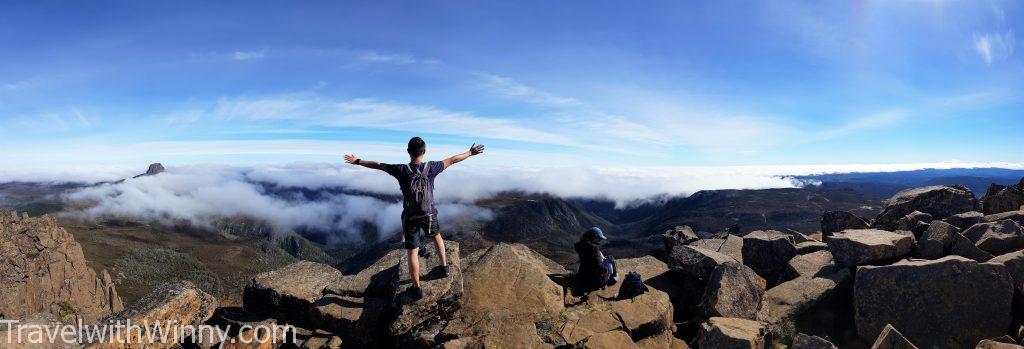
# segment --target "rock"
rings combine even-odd
[[[987,223],[979,223],[964,231],[963,235],[975,243],[975,245],[981,249],[994,255],[1002,254],[1013,251],[1024,249],[1024,232],[1022,232],[1021,226],[1011,220],[1002,220],[1002,221]]]
[[[899,219],[896,224],[896,231],[909,231],[913,233],[918,238],[924,231],[928,229],[929,224],[932,220],[932,215],[918,211],[914,211],[909,214]]]
[[[846,230],[825,238],[827,243],[837,265],[847,267],[874,263],[901,258],[911,252],[914,247],[914,237],[902,235],[886,231],[873,229],[862,229],[860,230]]]
[[[607,349],[630,348],[638,349],[639,348],[631,339],[628,334],[622,331],[610,331],[608,332],[600,333],[589,337],[584,344],[583,348],[592,349]]]
[[[887,266],[862,266],[857,269],[854,288],[854,303],[856,328],[859,335],[866,339],[875,337],[887,323],[901,329],[903,334],[913,342],[925,348],[940,347],[963,348],[972,346],[982,339],[995,337],[1006,333],[1011,322],[1012,280],[1004,265],[975,262],[959,256],[949,256],[936,260],[923,260],[903,261]]]
[[[952,238],[950,252],[951,255],[961,256],[967,258],[980,262],[985,262],[993,258],[992,254],[982,250],[976,246],[973,242],[959,233],[953,233]]]
[[[329,265],[307,261],[300,261],[272,271],[262,273],[252,278],[246,286],[243,293],[243,304],[246,311],[254,314],[269,315],[280,315],[283,321],[300,325],[306,325],[310,323],[309,315],[314,302],[321,298],[324,288],[341,277],[341,272]]]
[[[624,327],[615,314],[604,307],[600,310],[583,307],[578,310],[574,309],[563,312],[562,317],[562,321],[556,322],[556,327],[559,331],[561,338],[565,340],[568,344],[577,344],[596,334],[612,331],[623,331]]]
[[[659,335],[646,338],[635,343],[642,349],[689,349],[690,347],[681,339],[674,337],[670,332],[666,332]]]
[[[742,253],[743,243],[743,238],[735,235],[725,235],[725,238],[702,239],[691,242],[689,245],[706,249],[721,253],[734,259],[742,263],[743,261]]]
[[[1024,179],[1023,177],[1017,185],[1004,186],[993,183],[980,200],[982,211],[986,214],[994,214],[1009,211],[1014,211],[1019,209],[1024,203]]]
[[[797,256],[790,260],[788,264],[784,279],[788,281],[803,276],[810,277],[830,275],[839,269],[835,264],[831,253],[827,251],[819,251],[811,253]]]
[[[795,245],[796,251],[796,255],[801,255],[819,251],[824,251],[828,248],[827,244],[822,242],[818,241],[811,240],[811,241],[802,242]]]
[[[699,239],[696,233],[688,226],[678,226],[673,229],[666,231],[662,236],[666,253],[670,253],[675,246],[688,244]]]
[[[681,245],[673,248],[672,252],[668,257],[668,266],[673,272],[692,277],[701,280],[707,280],[716,267],[721,264],[730,261],[735,261],[735,259],[721,253],[712,250],[699,247]]]
[[[1012,211],[983,216],[980,223],[998,222],[1004,220],[1011,220],[1018,223],[1020,225],[1024,225],[1024,210],[1020,210],[1016,211]]]
[[[564,308],[562,287],[548,275],[566,275],[566,270],[556,263],[532,251],[524,245],[499,243],[488,248],[480,250],[465,258],[463,269],[464,292],[461,306],[444,332],[474,345],[489,347],[536,347],[545,345],[538,335],[537,323],[545,319],[555,318]]]
[[[397,277],[391,281],[394,285],[391,300],[391,308],[395,314],[394,320],[390,323],[389,331],[402,347],[432,347],[435,343],[435,337],[451,319],[451,315],[459,308],[459,302],[463,293],[463,281],[461,272],[459,244],[453,241],[445,241],[445,250],[449,266],[448,277],[440,277],[440,261],[439,254],[433,244],[422,248],[432,256],[426,260],[420,257],[421,285],[423,298],[416,300],[409,295],[413,285],[408,265],[408,258],[401,258],[399,263]]]
[[[790,236],[795,244],[812,241],[812,239],[800,232],[792,229],[783,229],[782,233]]]
[[[903,190],[887,200],[882,211],[874,220],[872,227],[887,230],[896,230],[898,220],[913,212],[918,211],[929,214],[935,219],[942,219],[960,213],[975,210],[977,206],[977,201],[973,193],[966,187],[959,185],[941,185]]]
[[[137,178],[147,176],[151,176],[159,174],[165,172],[165,169],[163,165],[159,163],[151,163],[145,173],[134,176],[132,178]]]
[[[704,314],[709,317],[726,317],[754,319],[762,305],[766,287],[765,281],[751,269],[737,262],[727,262],[718,266],[712,274],[707,284],[703,298]]]
[[[1016,251],[995,257],[988,261],[990,263],[1004,265],[1012,278],[1015,288],[1019,294],[1024,295],[1024,251]]]
[[[815,309],[820,305],[830,300],[832,296],[842,289],[849,289],[851,274],[848,269],[841,269],[829,275],[818,277],[801,277],[788,281],[768,290],[765,296],[764,306],[757,318],[768,323],[773,329],[787,323],[792,324],[801,316]]]
[[[765,339],[766,329],[761,323],[752,320],[733,318],[712,317],[706,322],[701,325],[698,337],[698,348],[707,349],[760,349],[764,348],[766,343]]]
[[[765,279],[769,287],[778,284],[789,260],[796,255],[796,249],[792,236],[776,231],[754,231],[743,237],[743,262]]]
[[[870,349],[917,349],[917,347],[913,344],[891,325],[887,324],[881,332]]]
[[[70,234],[60,227],[51,216],[30,217],[26,214],[19,216],[15,213],[0,210],[0,266],[0,318],[14,319],[41,312],[52,313],[70,324],[80,319],[84,322],[93,322],[104,316],[123,309],[123,304],[108,273],[104,270],[99,277],[87,264],[81,247]]]
[[[792,344],[788,349],[839,349],[834,344],[822,338],[815,336],[806,335],[802,333],[798,333],[793,338]]]
[[[651,290],[632,299],[611,302],[610,309],[620,320],[631,337],[639,339],[667,332],[676,331],[673,322],[673,306],[667,294],[657,290]]]
[[[161,329],[177,333],[185,326],[198,326],[203,324],[207,319],[211,318],[218,306],[217,300],[212,296],[202,291],[193,283],[186,281],[180,281],[161,285],[124,310],[110,315],[100,321],[101,326],[119,323],[123,325],[129,322],[133,324],[159,324]],[[148,339],[149,328],[140,325],[141,332],[130,331],[125,333],[132,336],[141,334],[140,338],[131,338],[131,342],[143,342],[145,348],[157,349],[164,348],[175,348],[178,343],[151,343]],[[124,344],[114,341],[89,343],[84,346],[89,349],[110,348],[121,348]],[[108,341],[114,338],[107,337]]]
[[[676,295],[679,291],[680,285],[667,274],[669,269],[667,264],[650,255],[634,258],[616,259],[616,264],[620,277],[620,281],[628,272],[638,272],[646,285],[650,287],[667,293],[670,297]],[[599,296],[607,298],[614,298],[623,284],[619,282],[616,284],[594,292]]]
[[[973,225],[981,222],[984,215],[980,212],[976,211],[970,211],[968,212],[961,213],[947,217],[943,221],[952,225],[960,229],[961,230],[966,229]]]
[[[1009,336],[1003,336],[1003,337],[981,340],[974,349],[1019,349],[1024,348],[1024,346],[1021,346]]]
[[[926,259],[937,259],[950,254],[951,246],[954,234],[959,234],[959,229],[953,225],[943,221],[936,220],[930,223],[927,230],[922,234],[915,247],[913,255],[915,258]]]
[[[405,249],[394,249],[365,269],[354,275],[344,275],[328,284],[323,291],[326,295],[313,303],[310,316],[312,323],[317,326],[342,335],[345,342],[354,345],[371,345],[370,340],[388,335],[378,332],[382,326],[382,314],[390,308],[400,261],[407,258]]]
[[[867,220],[846,211],[838,211],[828,211],[823,214],[821,220],[821,231],[823,236],[827,236],[840,231],[852,229],[865,229],[869,228],[869,224]]]

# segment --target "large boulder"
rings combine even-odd
[[[912,343],[891,325],[887,324],[878,336],[871,347],[871,349],[916,349],[919,348]]]
[[[640,349],[631,339],[628,334],[622,331],[609,331],[590,336],[583,344],[583,348],[588,349],[617,349],[621,348],[626,349]]]
[[[681,245],[673,248],[672,252],[668,257],[668,267],[674,272],[683,275],[706,281],[717,266],[723,263],[736,260],[726,255],[714,250],[692,246]]]
[[[525,348],[546,346],[538,334],[537,323],[557,317],[565,308],[563,301],[563,288],[551,277],[567,274],[565,268],[522,245],[501,243],[478,251],[462,259],[464,292],[461,306],[443,332],[475,346],[494,347],[520,347]]]
[[[300,261],[278,269],[262,273],[252,278],[246,286],[243,292],[243,306],[246,311],[255,314],[272,315],[277,316],[283,321],[303,325],[310,324],[310,312],[315,302],[322,297],[325,287],[341,278],[341,272],[331,266],[319,263],[307,261]]]
[[[419,257],[421,284],[423,295],[421,299],[413,299],[409,293],[414,285],[409,270],[409,258],[400,258],[397,275],[392,281],[394,285],[391,300],[391,308],[395,316],[389,327],[389,332],[395,337],[401,347],[433,347],[436,343],[435,336],[439,333],[451,318],[451,314],[458,310],[464,287],[461,270],[459,244],[453,241],[447,241],[444,246],[449,267],[448,276],[442,276],[439,254],[433,244],[423,248],[432,257],[426,259]]]
[[[793,338],[792,344],[788,349],[839,349],[834,344],[820,337],[808,335],[802,333],[798,333]]]
[[[987,223],[979,223],[964,231],[963,235],[972,241],[981,249],[994,255],[997,255],[1017,250],[1024,249],[1024,234],[1020,225],[1011,220],[1004,220],[1000,221]]]
[[[615,264],[618,269],[620,280],[627,274],[631,272],[635,272],[639,274],[647,286],[667,293],[671,298],[678,294],[681,285],[668,275],[669,269],[668,265],[660,260],[649,255],[643,256],[644,257],[616,259]],[[617,294],[623,282],[619,282],[615,284],[594,292],[598,296],[606,298],[614,298]]]
[[[994,214],[1003,212],[1019,210],[1024,203],[1024,177],[1018,184],[1007,186],[999,185],[993,183],[982,197],[980,203],[983,213],[988,214]]]
[[[671,230],[667,230],[662,236],[665,252],[670,253],[675,246],[688,244],[699,239],[698,235],[688,226],[678,226]]]
[[[959,233],[953,233],[950,249],[950,255],[960,256],[980,262],[985,262],[993,258],[993,255],[977,247],[974,242]]]
[[[672,333],[665,332],[663,334],[646,338],[635,343],[642,349],[688,349],[690,348],[684,340],[675,337]]]
[[[918,211],[914,211],[898,220],[896,224],[896,231],[908,231],[913,233],[916,237],[920,237],[929,226],[929,222],[933,220],[931,215],[929,214]]]
[[[758,319],[767,323],[773,330],[795,324],[797,320],[819,308],[819,306],[829,301],[839,292],[844,289],[849,291],[851,275],[849,269],[841,269],[829,275],[819,276],[804,276],[788,281],[768,290],[766,294],[763,308],[758,315]]]
[[[796,249],[793,237],[788,234],[776,231],[754,231],[743,237],[743,245],[742,250],[744,263],[766,280],[769,286],[778,284],[789,260],[796,255]]]
[[[825,238],[827,243],[837,265],[845,267],[876,263],[901,258],[912,252],[914,245],[914,237],[881,230],[871,229],[861,229],[859,230],[846,230]]]
[[[1024,251],[1016,251],[1010,253],[1004,254],[993,258],[988,261],[990,263],[1004,265],[1013,279],[1014,286],[1019,294],[1024,295]]]
[[[984,216],[981,212],[975,211],[971,211],[967,212],[961,213],[947,217],[943,221],[957,227],[961,230],[967,229],[975,224],[982,222]]]
[[[0,266],[0,318],[13,319],[41,312],[53,314],[70,324],[80,319],[84,322],[92,322],[113,312],[123,310],[123,304],[115,289],[114,282],[105,270],[98,276],[87,264],[81,247],[72,236],[59,226],[51,216],[30,217],[26,214],[19,216],[14,212],[0,211]]]
[[[1004,212],[983,216],[981,219],[981,223],[996,222],[1004,220],[1011,220],[1016,222],[1021,225],[1024,225],[1024,209],[1021,210]]]
[[[927,229],[921,236],[916,245],[913,255],[915,258],[926,259],[936,259],[949,255],[954,234],[959,234],[959,229],[955,226],[946,222],[935,220],[930,223]]]
[[[690,242],[689,245],[721,253],[734,259],[742,263],[743,261],[742,251],[744,238],[731,234],[726,236],[723,238],[715,238],[701,239]]]
[[[864,339],[875,338],[888,323],[898,328],[912,342],[926,348],[966,348],[972,346],[982,339],[1004,335],[1010,327],[1013,289],[1011,278],[1004,265],[988,263],[980,263],[957,256],[950,256],[937,260],[921,260],[903,261],[887,266],[862,266],[857,269],[854,290],[855,321],[857,332]]]
[[[801,255],[821,251],[826,251],[828,247],[826,243],[814,240],[798,243],[795,245],[796,251],[796,255]]]
[[[961,185],[941,185],[903,190],[887,200],[882,211],[875,219],[872,224],[873,227],[888,230],[896,230],[898,220],[913,212],[918,211],[929,214],[935,219],[942,219],[960,213],[975,210],[977,206],[977,201],[973,193],[967,188]]]
[[[979,342],[975,348],[976,349],[1024,349],[1024,346],[1018,345],[1017,342],[1008,336],[998,338],[990,339],[986,339]]]
[[[789,261],[786,271],[784,275],[784,280],[788,281],[803,276],[810,277],[830,275],[838,269],[833,260],[832,254],[828,251],[819,251],[811,253],[796,256]]]
[[[186,326],[200,326],[213,315],[218,306],[217,300],[212,296],[204,292],[191,282],[179,281],[161,285],[124,310],[110,315],[100,321],[100,326],[113,326],[130,324],[142,324],[159,325],[161,333],[182,333]],[[150,335],[158,333],[155,326],[139,326],[139,332],[127,331],[121,337],[106,337],[104,342],[87,343],[85,347],[90,349],[113,348],[132,348],[131,343],[143,343],[140,347],[156,349],[175,348],[180,344],[172,341],[163,342],[160,336],[154,336],[155,341],[150,341]],[[113,331],[124,331],[124,328],[114,327]]]
[[[703,298],[704,314],[709,317],[726,317],[754,319],[762,305],[766,287],[765,281],[752,270],[738,262],[726,262],[716,268],[707,284]]]
[[[850,229],[865,229],[869,228],[869,222],[865,219],[855,215],[855,214],[845,211],[835,210],[837,211],[828,211],[822,214],[821,221],[821,231],[824,236],[828,236],[834,233]]]
[[[712,317],[706,322],[702,324],[698,336],[698,348],[707,349],[763,349],[766,344],[765,336],[768,332],[762,323],[746,319],[732,318]]]

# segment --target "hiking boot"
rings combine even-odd
[[[446,278],[449,276],[449,272],[450,266],[446,265],[444,266],[440,266],[440,269],[439,274],[441,278]]]
[[[424,295],[422,289],[419,287],[414,286],[409,289],[409,294],[413,301],[419,300],[423,298]]]

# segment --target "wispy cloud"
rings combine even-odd
[[[573,98],[558,96],[547,92],[541,91],[529,86],[519,83],[511,78],[487,73],[477,74],[482,77],[484,81],[481,86],[487,90],[507,98],[514,98],[522,100],[535,105],[553,107],[575,107],[584,106],[583,102]]]
[[[569,139],[561,135],[531,128],[508,119],[483,117],[468,113],[449,111],[434,107],[364,99],[349,100],[340,102],[294,97],[272,97],[252,99],[221,99],[213,113],[218,116],[230,118],[244,118],[256,120],[294,120],[308,124],[335,127],[355,127],[461,136],[475,138],[504,139],[525,142],[564,145],[573,145]]]
[[[986,64],[990,65],[994,62],[1008,58],[1014,53],[1015,47],[1014,31],[1010,30],[1002,33],[975,34],[974,39],[974,44],[975,50],[981,57]]]
[[[264,49],[263,50],[251,51],[236,51],[231,54],[232,59],[240,61],[260,59],[265,57],[268,51]]]

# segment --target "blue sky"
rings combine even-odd
[[[963,162],[1024,162],[1024,62],[1016,41],[1024,23],[1024,3],[1009,1],[943,1],[759,2],[731,1],[697,2],[540,1],[509,4],[488,1],[328,2],[39,1],[0,3],[0,167],[123,165],[211,163],[268,163],[340,161],[342,152],[390,162],[404,161],[404,143],[412,135],[423,135],[434,158],[459,151],[478,141],[488,145],[485,164],[527,166],[572,165],[689,166]]]

